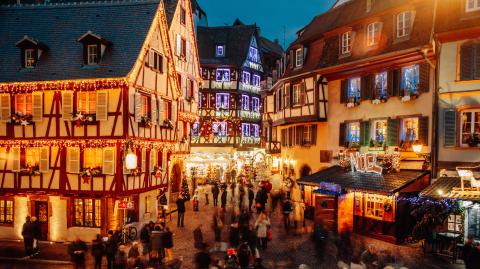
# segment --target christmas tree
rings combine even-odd
[[[187,180],[185,178],[182,180],[182,184],[180,193],[180,197],[184,197],[182,198],[186,201],[189,201],[190,199],[190,194]]]

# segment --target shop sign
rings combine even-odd
[[[118,205],[118,209],[129,210],[135,209],[134,208],[134,202],[132,201],[120,201]]]
[[[356,154],[350,153],[350,163],[352,171],[353,172],[371,172],[379,174],[382,174],[383,168],[377,164],[377,158],[376,154],[366,153],[368,154],[361,154],[357,151]]]

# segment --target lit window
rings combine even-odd
[[[32,113],[32,94],[15,94],[15,113],[20,113],[24,115],[31,115]]]
[[[480,10],[480,0],[466,0],[466,11],[469,12]]]
[[[252,97],[252,111],[257,112],[261,111],[260,110],[260,107],[259,102],[260,102],[259,98],[255,97]]]
[[[247,111],[251,110],[250,109],[249,106],[249,96],[246,95],[242,95],[242,110]]]
[[[151,202],[151,198],[148,194],[144,199],[145,199],[145,204],[144,202],[145,209],[145,213],[151,213],[151,206],[152,206]]]
[[[409,96],[418,92],[420,80],[419,71],[419,65],[413,65],[411,66],[403,67],[401,70],[401,90],[403,91],[403,95],[405,96]]]
[[[387,120],[377,120],[373,122],[373,139],[375,144],[378,145],[384,145],[382,144],[386,141],[387,131]]]
[[[462,233],[463,231],[462,226],[463,228],[464,219],[461,214],[455,215],[456,214],[452,214],[448,216],[447,223],[447,228],[448,232],[457,233]]]
[[[0,200],[0,224],[9,224],[13,223],[13,201],[11,200]]]
[[[216,136],[223,137],[227,135],[227,123],[225,122],[213,122],[212,127],[212,131]]]
[[[149,61],[149,65],[152,69],[161,72],[159,73],[163,73],[163,56],[158,52],[152,49],[150,50]]]
[[[360,99],[361,91],[360,89],[361,85],[361,81],[360,77],[356,77],[348,79],[348,85],[347,92],[348,102],[352,102],[352,103]]]
[[[475,110],[466,110],[461,112],[461,140],[462,146],[467,146],[473,139],[480,140],[480,108]]]
[[[186,23],[186,12],[185,8],[182,7],[180,11],[180,20],[181,24],[185,25]]]
[[[101,227],[101,201],[96,199],[74,199],[74,209],[73,207],[75,213],[74,226],[87,227]]]
[[[256,63],[260,62],[259,60],[259,56],[258,49],[253,47],[249,47],[248,60],[249,60]]]
[[[216,96],[216,109],[229,109],[229,103],[230,95],[227,93],[217,93]]]
[[[24,54],[24,67],[27,68],[33,68],[35,64],[35,54],[34,49],[25,49]]]
[[[25,163],[27,166],[34,167],[39,165],[40,161],[40,148],[34,147],[30,147],[25,149]]]
[[[374,80],[375,86],[375,99],[381,99],[386,100],[388,97],[387,87],[388,83],[387,78],[387,72],[383,72],[375,74],[375,82]]]
[[[250,137],[250,124],[248,123],[242,123],[242,137]]]
[[[385,197],[380,195],[374,194],[368,194],[367,193],[366,198],[365,209],[366,207],[365,216],[367,217],[377,219],[383,219],[384,211],[385,210],[384,206],[385,202],[384,203]]]
[[[304,145],[308,145],[312,143],[312,125],[304,125],[303,128],[303,139],[302,144]]]
[[[150,112],[150,104],[151,102],[149,97],[144,95],[142,95],[141,98],[141,105],[140,116],[143,117],[148,117]]]
[[[403,12],[397,15],[397,38],[399,38],[407,36],[410,34],[412,22],[412,12],[408,11],[407,12]]]
[[[367,46],[372,46],[377,45],[380,37],[380,28],[381,24],[379,22],[375,22],[370,24],[367,26]]]
[[[295,53],[296,57],[296,61],[295,63],[296,65],[294,66],[298,67],[303,65],[303,51],[300,47],[299,49],[296,49]]]
[[[351,52],[352,44],[352,40],[353,32],[351,31],[350,31],[343,33],[341,36],[341,54],[347,54]]]
[[[94,65],[98,63],[98,53],[97,45],[88,45],[87,48],[87,64],[90,65]]]
[[[347,124],[347,140],[349,143],[358,144],[360,141],[360,122],[352,122]]]
[[[83,168],[101,168],[103,165],[103,149],[101,148],[85,148],[83,152],[84,153],[84,157]]]
[[[224,57],[225,55],[225,45],[216,45],[216,57]]]
[[[163,101],[163,110],[161,114],[162,118],[162,121],[164,121],[171,118],[171,102]]]
[[[250,84],[250,73],[245,71],[242,71],[242,82],[245,84]]]
[[[407,118],[403,119],[402,124],[402,140],[406,142],[414,142],[418,140],[419,128],[418,130],[419,123],[419,119],[416,117],[412,118]]]
[[[194,122],[196,123],[193,123],[191,131],[192,136],[198,136],[199,134],[199,122]]]
[[[301,86],[300,84],[296,84],[294,85],[293,86],[293,95],[292,104],[293,106],[298,105],[300,105]]]
[[[252,128],[253,136],[256,138],[260,137],[259,129],[260,131],[260,129],[258,124],[252,124]]]
[[[220,69],[216,69],[216,81],[221,82],[229,82],[230,80],[230,69],[224,69],[218,68]]]
[[[260,85],[260,76],[255,74],[254,73],[252,80],[252,85],[259,87]]]
[[[95,114],[96,110],[96,93],[94,92],[77,92],[77,112],[81,112],[84,114]]]

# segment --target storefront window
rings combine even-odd
[[[462,111],[461,116],[461,122],[462,126],[461,131],[461,142],[463,146],[471,145],[475,144],[474,141],[479,141],[480,137],[480,108],[475,110],[470,110]]]
[[[448,232],[456,233],[460,233],[462,229],[463,218],[462,215],[458,215],[452,214],[453,215],[449,215],[447,221],[448,227],[447,225]]]
[[[74,208],[75,214],[74,225],[84,227],[101,227],[101,201],[96,199],[74,199]]]
[[[13,221],[13,201],[11,200],[0,200],[0,224],[11,224]]]
[[[359,144],[360,140],[360,122],[353,122],[348,124],[347,135],[347,140],[349,143],[350,144]]]
[[[403,67],[401,70],[401,76],[402,74],[401,83],[401,87],[404,96],[409,96],[417,92],[419,88],[419,65],[411,65],[413,66]]]
[[[367,217],[381,220],[383,219],[384,211],[384,197],[383,197],[379,195],[371,194],[367,194],[366,197],[366,204],[365,209],[366,207],[365,216]]]
[[[373,139],[375,144],[377,144],[377,146],[381,146],[385,141],[387,133],[387,120],[375,120],[373,126],[374,126],[373,131]]]
[[[407,118],[403,119],[402,130],[402,140],[406,142],[413,142],[418,140],[418,131],[419,121],[417,117],[413,118]]]

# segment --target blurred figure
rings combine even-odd
[[[240,245],[237,252],[238,254],[238,261],[241,269],[249,269],[250,263],[249,265],[250,259],[250,255],[251,257],[252,253],[247,242],[244,242],[240,244]]]
[[[144,256],[148,254],[149,252],[149,246],[151,229],[151,225],[149,224],[145,224],[140,231],[140,236],[139,234],[140,241],[142,245],[142,255]]]
[[[94,267],[96,269],[101,269],[102,265],[102,260],[103,256],[105,253],[105,245],[102,236],[99,234],[97,234],[96,239],[92,241],[92,243],[91,252],[95,262]]]
[[[222,218],[222,213],[220,212],[224,211],[220,208],[216,208],[218,209],[214,212],[213,219],[213,226],[215,237],[215,241],[217,242],[221,242],[221,232],[224,226]]]
[[[227,199],[227,190],[228,189],[224,188],[221,195],[221,207],[224,211],[226,209]]]
[[[268,238],[267,239],[268,228],[270,225],[270,221],[266,214],[262,212],[261,212],[258,217],[255,223],[255,227],[257,232],[257,237],[259,241],[259,247],[264,250],[267,248],[267,244]]]
[[[194,246],[195,248],[200,250],[206,248],[206,244],[203,239],[203,234],[202,229],[203,225],[201,224],[199,224],[197,228],[193,231],[194,239]]]
[[[317,254],[320,259],[323,259],[326,242],[328,237],[328,233],[323,224],[320,220],[314,227],[313,238],[315,245]]]
[[[125,245],[121,244],[118,248],[118,251],[115,258],[115,269],[126,269],[127,267],[127,256],[126,249]]]
[[[263,260],[261,258],[257,258],[256,257],[255,262],[253,269],[267,269],[262,263]]]
[[[480,251],[478,245],[475,244],[474,237],[473,235],[468,235],[467,240],[465,243],[462,253],[462,259],[464,260],[465,266],[466,269],[479,269],[480,267]]]
[[[239,243],[239,229],[238,222],[234,222],[230,225],[229,238],[230,246],[233,247],[237,247]]]
[[[106,242],[105,251],[106,256],[107,260],[107,269],[114,269],[115,267],[115,257],[117,250],[117,243],[115,240],[114,234],[112,230],[108,231],[108,238]]]
[[[287,231],[289,230],[290,226],[290,215],[293,210],[293,208],[291,200],[287,197],[284,202],[282,208],[282,213],[284,217],[284,226]]]
[[[347,226],[346,224],[345,224],[342,231],[339,236],[338,247],[337,245],[338,252],[338,256],[340,260],[348,264],[351,260],[352,251],[351,240],[351,235],[350,230]]]
[[[204,191],[206,203],[206,205],[209,205],[209,197],[211,190],[210,190],[211,188],[210,183],[209,185],[208,183],[204,185]]]
[[[135,242],[137,241],[133,242],[131,247],[128,253],[128,259],[135,259],[140,256],[139,248],[138,243],[139,242]]]
[[[361,263],[366,266],[367,269],[377,269],[379,264],[378,255],[376,254],[376,250],[374,246],[373,245],[369,245],[367,249],[361,255]]]
[[[40,253],[39,246],[39,240],[41,239],[42,235],[40,223],[38,219],[34,216],[31,217],[31,218],[33,233],[34,237],[33,246],[33,255],[37,255]]]
[[[185,206],[185,201],[181,195],[177,200],[176,202],[177,208],[178,217],[177,222],[177,227],[184,227],[184,217],[186,209]]]
[[[200,269],[209,269],[210,263],[211,263],[211,259],[210,255],[206,249],[205,247],[195,254],[195,262],[197,267],[195,268]]]
[[[30,216],[26,216],[26,221],[23,225],[22,230],[22,235],[24,239],[24,242],[25,252],[27,256],[31,256],[33,253],[33,243],[35,235],[34,232],[34,228],[30,218]]]
[[[163,245],[165,249],[165,256],[168,261],[173,260],[173,234],[170,230],[169,227],[165,226],[165,234],[163,238]]]
[[[75,241],[70,244],[68,248],[68,251],[74,265],[74,269],[84,269],[85,267],[85,252],[87,251],[87,247],[86,243],[82,241],[78,235],[77,234]]]
[[[248,189],[248,211],[251,212],[252,212],[252,208],[254,199],[255,198],[255,194],[253,190],[253,188],[251,185]]]
[[[220,191],[220,190],[217,184],[214,184],[212,188],[213,202],[213,204],[215,207],[218,206],[218,198]]]
[[[237,254],[235,250],[236,249],[231,248],[227,250],[227,254],[225,258],[225,264],[224,268],[227,269],[239,269],[239,264]]]

